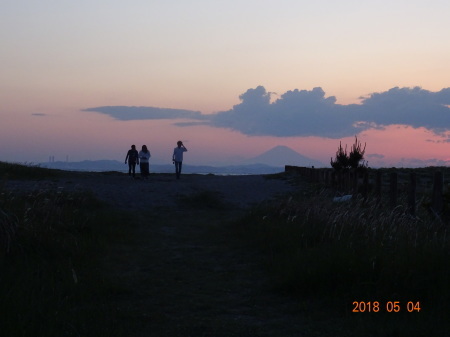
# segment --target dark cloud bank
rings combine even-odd
[[[432,92],[419,87],[409,88],[400,88],[396,87],[382,93],[373,93],[361,98],[361,104],[342,105],[337,104],[334,96],[326,97],[325,92],[319,87],[309,90],[298,90],[288,91],[280,96],[276,101],[271,102],[271,94],[262,85],[253,89],[249,89],[239,97],[241,102],[229,110],[210,115],[203,115],[198,111],[167,109],[146,107],[121,107],[117,106],[90,108],[83,110],[103,113],[120,120],[151,119],[187,119],[193,121],[189,122],[175,123],[180,126],[187,126],[201,124],[236,130],[248,135],[265,135],[282,137],[293,136],[315,136],[333,138],[352,136],[364,130],[396,124],[408,125],[414,127],[424,127],[436,133],[450,131],[450,88],[445,88],[438,92]]]
[[[134,120],[146,120],[169,119],[191,119],[200,120],[205,119],[205,115],[202,115],[200,111],[196,111],[177,109],[160,108],[150,107],[141,107],[119,106],[104,106],[85,109],[82,111],[89,111],[102,113],[110,116],[116,119],[125,121]]]

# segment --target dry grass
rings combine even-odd
[[[114,286],[99,273],[99,260],[106,250],[108,244],[118,239],[111,230],[124,220],[117,212],[107,211],[90,193],[67,193],[63,191],[45,190],[38,190],[25,194],[12,193],[0,187],[0,299],[0,336],[116,336],[121,333],[110,320],[111,312],[98,298]],[[21,179],[33,179],[53,174],[48,171],[41,173],[39,168],[25,167],[20,175]],[[0,170],[4,178],[5,172]]]
[[[431,215],[425,207],[419,207],[416,217],[411,217],[401,205],[393,210],[378,205],[375,201],[354,200],[346,203],[333,203],[331,191],[313,189],[308,192],[287,198],[276,204],[269,204],[254,211],[239,223],[239,232],[266,255],[266,264],[275,288],[284,293],[288,293],[301,299],[307,298],[328,303],[323,308],[331,308],[349,324],[353,324],[358,314],[351,314],[353,301],[378,301],[384,303],[388,301],[400,301],[405,304],[409,301],[421,302],[423,310],[414,316],[394,316],[385,312],[376,317],[384,317],[383,323],[369,317],[359,323],[360,333],[367,333],[365,324],[371,325],[373,336],[384,335],[398,331],[408,331],[410,336],[421,336],[432,331],[431,335],[440,336],[448,326],[446,318],[450,313],[447,304],[450,299],[450,246],[449,227]]]

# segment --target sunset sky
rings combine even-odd
[[[422,166],[450,164],[450,6],[449,0],[305,1],[300,0],[258,1],[243,0],[213,1],[209,0],[49,1],[2,0],[0,7],[0,161],[43,163],[52,155],[57,160],[113,159],[123,160],[131,144],[148,146],[152,154],[151,163],[168,163],[177,140],[183,140],[188,150],[184,161],[190,164],[223,164],[258,155],[277,145],[285,145],[302,154],[328,165],[340,142],[351,145],[356,135],[365,144],[369,166]]]

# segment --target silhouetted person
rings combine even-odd
[[[134,179],[135,175],[135,170],[136,164],[139,164],[138,150],[137,152],[135,145],[132,145],[130,150],[128,150],[125,160],[125,164],[127,164],[127,160],[128,160],[129,170],[128,172],[129,176],[133,176]]]
[[[151,156],[150,151],[148,150],[146,145],[143,145],[141,151],[139,151],[139,155],[140,169],[141,175],[143,179],[148,179],[149,173],[149,159]]]
[[[181,171],[182,169],[183,153],[188,151],[181,141],[177,141],[177,146],[178,147],[174,148],[173,155],[173,163],[175,164],[176,176],[177,179],[180,179]]]

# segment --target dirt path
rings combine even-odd
[[[281,179],[268,179],[261,175],[231,176],[205,175],[183,175],[181,179],[177,181],[172,174],[152,174],[148,180],[132,179],[125,174],[117,173],[104,174],[98,173],[83,173],[75,172],[52,180],[26,181],[6,181],[6,188],[20,191],[27,190],[38,190],[55,189],[63,191],[79,191],[90,190],[99,198],[116,207],[127,209],[153,209],[159,207],[173,207],[177,205],[180,197],[184,197],[206,191],[212,192],[225,202],[239,208],[246,207],[274,197],[279,194],[294,190],[292,185]]]
[[[155,218],[150,214],[145,225],[139,227],[139,240],[131,247],[127,244],[116,251],[116,258],[114,262],[120,271],[116,276],[120,279],[120,284],[127,284],[126,298],[118,302],[125,324],[129,324],[136,330],[128,336],[303,336],[307,329],[303,311],[296,302],[272,292],[268,280],[261,265],[262,260],[228,232],[227,223],[214,217],[218,216],[227,217],[223,212],[186,211],[179,211],[178,217],[168,219],[160,215]]]

